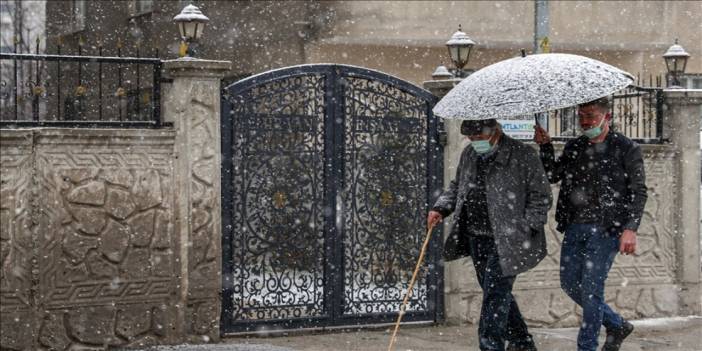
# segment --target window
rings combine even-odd
[[[71,33],[81,31],[85,29],[86,5],[85,0],[70,0],[70,15],[68,19],[69,23],[66,24],[67,32]]]
[[[133,6],[134,10],[134,14],[137,15],[152,12],[153,10],[153,0],[134,0]]]
[[[15,14],[15,6],[14,2],[4,1],[6,0],[0,0],[0,51],[5,52],[12,52],[13,40],[15,28],[14,22]]]
[[[2,0],[4,1],[0,1],[0,13],[13,13],[14,9],[14,4],[13,2]]]
[[[683,88],[692,89],[702,89],[702,73],[689,73],[681,76],[680,79],[680,84]]]

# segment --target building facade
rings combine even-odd
[[[333,62],[362,66],[386,72],[418,84],[427,79],[437,64],[449,64],[444,44],[459,25],[477,43],[467,68],[476,69],[518,54],[520,49],[532,50],[534,45],[535,1],[487,1],[456,2],[440,1],[334,1],[317,3],[293,2],[267,2],[193,1],[211,20],[205,31],[198,56],[232,60],[234,64],[228,80],[296,64]],[[541,43],[546,50],[583,55],[601,60],[644,78],[664,74],[666,69],[661,56],[677,37],[692,57],[686,70],[694,74],[702,71],[702,42],[700,42],[702,3],[694,1],[551,1],[547,3],[548,43]],[[62,36],[68,52],[75,52],[79,37],[83,37],[88,48],[102,44],[107,52],[114,51],[117,41],[123,41],[126,53],[138,43],[143,47],[142,55],[158,55],[165,58],[177,58],[179,43],[177,29],[172,19],[189,1],[134,0],[126,1],[48,1],[49,52]]]

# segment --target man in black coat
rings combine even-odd
[[[604,288],[606,279],[617,252],[624,254],[634,254],[636,246],[636,236],[647,198],[643,160],[640,146],[625,136],[609,129],[610,113],[610,103],[608,98],[603,98],[579,106],[578,113],[583,135],[566,143],[562,154],[557,160],[548,133],[540,127],[536,127],[535,140],[541,149],[541,159],[551,183],[561,182],[556,214],[557,230],[564,233],[560,264],[561,287],[583,310],[582,324],[578,336],[577,351],[596,351],[600,326],[604,325],[607,331],[607,338],[602,351],[618,351],[621,343],[633,330],[633,326],[610,308],[604,301]]]
[[[444,256],[447,261],[466,256],[472,256],[478,280],[483,292],[483,299],[480,317],[479,336],[481,350],[505,350],[505,341],[509,341],[508,351],[532,351],[536,348],[511,291],[517,275],[535,267],[546,255],[546,244],[544,228],[551,203],[550,186],[535,149],[503,134],[495,119],[483,121],[464,121],[460,131],[472,141],[462,152],[455,178],[441,195],[428,215],[428,224],[434,225],[453,212],[455,218],[444,248]]]

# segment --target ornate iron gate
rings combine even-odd
[[[442,148],[437,142],[437,120],[430,111],[437,99],[428,92],[409,83],[376,71],[346,65],[303,65],[268,72],[242,80],[224,88],[222,100],[223,303],[221,329],[224,333],[279,329],[352,325],[393,322],[396,317],[424,237],[426,213],[442,185]],[[435,233],[421,279],[416,285],[404,321],[433,321],[442,319],[442,269],[437,269],[441,233]]]

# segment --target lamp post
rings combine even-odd
[[[687,61],[690,55],[682,46],[678,44],[678,39],[675,39],[675,43],[671,46],[668,49],[663,55],[666,65],[668,75],[670,79],[668,79],[668,88],[681,88],[679,79],[685,70]]]
[[[185,52],[181,52],[181,56],[192,57],[195,55],[194,45],[202,35],[206,23],[209,22],[209,18],[202,13],[199,8],[191,4],[182,9],[180,13],[173,18],[174,21],[178,26],[181,37],[186,46]]]
[[[454,76],[459,77],[464,77],[465,75],[463,68],[468,62],[470,53],[472,48],[476,43],[468,37],[468,35],[461,30],[461,26],[459,24],[459,28],[446,43],[451,60],[454,64],[455,68]]]
[[[431,75],[432,79],[437,80],[441,80],[450,79],[454,77],[444,65],[439,65]]]

